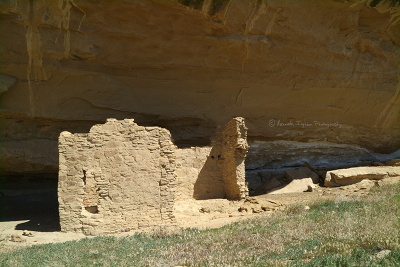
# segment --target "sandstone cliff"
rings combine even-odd
[[[61,131],[85,132],[96,122],[104,122],[106,118],[133,118],[141,125],[158,125],[168,128],[179,145],[205,144],[216,126],[235,116],[246,117],[250,140],[266,141],[269,148],[273,142],[322,143],[326,154],[334,153],[328,148],[349,145],[365,152],[392,153],[400,148],[399,134],[400,70],[400,10],[395,1],[286,0],[134,0],[118,1],[84,0],[13,0],[0,2],[2,35],[0,101],[2,109],[2,168],[9,172],[57,172],[57,137]],[[343,149],[340,156],[354,155]],[[268,161],[254,165],[268,167]]]

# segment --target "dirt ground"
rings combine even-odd
[[[9,251],[22,246],[30,246],[35,244],[54,243],[80,239],[87,237],[82,234],[66,233],[60,232],[58,212],[56,183],[47,181],[33,185],[21,183],[4,185],[0,197],[1,202],[0,233],[0,252]],[[236,221],[259,216],[271,216],[274,212],[284,209],[289,205],[296,204],[307,206],[309,202],[332,199],[344,199],[359,195],[367,194],[370,188],[377,185],[376,182],[367,181],[363,183],[334,188],[318,187],[311,192],[292,193],[277,195],[268,194],[256,196],[243,201],[230,201],[223,199],[177,201],[175,205],[175,214],[178,226],[182,228],[197,228],[202,229],[219,227]],[[127,232],[117,236],[127,236],[135,232]]]

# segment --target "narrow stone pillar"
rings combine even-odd
[[[243,199],[248,197],[248,189],[245,180],[245,158],[248,150],[247,135],[247,129],[244,118],[236,117],[231,120],[225,125],[218,129],[215,137],[212,142],[213,147],[215,150],[215,155],[218,167],[222,176],[226,198],[231,199]]]

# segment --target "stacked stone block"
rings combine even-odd
[[[245,179],[245,158],[249,147],[247,141],[247,129],[244,118],[235,117],[222,127],[218,129],[215,137],[212,142],[214,158],[216,159],[222,178],[226,198],[231,199],[243,199],[248,197],[248,188]]]
[[[173,210],[176,183],[174,146],[169,131],[158,127],[145,127],[139,126],[129,119],[118,121],[110,118],[105,124],[93,126],[88,134],[72,134],[68,132],[61,133],[59,140],[59,160],[60,164],[59,175],[59,206],[61,230],[67,232],[81,232],[87,235],[95,235],[166,226],[171,226],[175,225]]]
[[[177,171],[176,169],[178,183],[177,196],[179,200],[189,199],[193,198],[198,200],[222,198],[226,198],[236,200],[248,197],[248,188],[245,179],[245,157],[248,149],[247,138],[247,129],[243,118],[238,117],[231,120],[226,124],[218,129],[212,141],[212,146],[208,147],[195,147],[176,150],[177,160]]]
[[[61,132],[59,139],[59,174],[58,193],[61,230],[65,232],[76,232],[88,235],[95,235],[154,228],[162,226],[170,227],[176,224],[173,212],[175,200],[175,192],[178,188],[177,199],[182,200],[190,198],[201,199],[219,198],[242,199],[248,197],[248,190],[245,181],[245,157],[248,147],[246,139],[247,131],[243,118],[234,118],[224,126],[218,129],[210,147],[179,149],[172,143],[169,131],[158,127],[143,127],[138,125],[131,119],[120,120],[108,119],[105,124],[93,126],[88,134]]]

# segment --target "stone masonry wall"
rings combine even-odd
[[[234,199],[242,199],[248,196],[248,190],[245,181],[245,171],[244,160],[248,147],[246,139],[247,133],[243,118],[234,118],[224,126],[218,129],[215,137],[212,141],[213,147],[197,147],[185,149],[179,149],[172,143],[169,131],[158,127],[140,127],[130,119],[121,120],[109,119],[105,124],[93,126],[88,134],[73,134],[69,132],[61,132],[59,139],[59,207],[61,230],[65,232],[76,232],[88,235],[96,235],[165,226],[172,226],[176,224],[173,212],[175,200],[223,198]]]
[[[245,180],[245,157],[249,147],[247,141],[247,128],[245,125],[244,118],[238,117],[232,119],[222,127],[218,129],[216,136],[213,140],[212,144],[218,155],[217,156],[219,167],[221,169],[222,179],[224,183],[225,194],[228,199],[242,199],[248,196],[248,189]]]
[[[118,121],[110,118],[105,124],[93,126],[88,134],[72,134],[68,132],[62,132],[59,138],[59,206],[61,230],[65,232],[81,232],[87,235],[95,235],[149,228],[157,226],[171,226],[176,224],[173,214],[174,197],[176,184],[174,147],[169,131],[158,127],[143,127],[139,126],[129,119]]]
[[[196,147],[180,149],[176,150],[176,160],[177,188],[177,192],[176,196],[177,200],[184,200],[193,199],[200,200],[209,199],[226,198],[226,197],[221,171],[213,154],[213,147],[209,146],[205,147]]]
[[[217,198],[242,199],[248,196],[248,189],[245,180],[245,157],[248,148],[247,139],[247,130],[243,118],[234,118],[222,127],[218,129],[210,147],[195,147],[176,150],[176,170],[178,186],[177,189],[177,199],[181,200],[188,199],[212,199]]]

